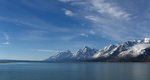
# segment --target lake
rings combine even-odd
[[[91,63],[86,62],[84,63],[1,63],[0,66],[0,80],[150,80],[150,63],[111,63],[103,62],[105,63],[95,62],[96,63],[89,62]]]

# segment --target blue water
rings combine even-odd
[[[150,80],[150,63],[10,63],[8,64],[0,64],[0,80]]]

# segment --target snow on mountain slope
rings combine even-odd
[[[93,49],[89,47],[85,46],[85,48],[81,49],[75,53],[74,53],[72,58],[78,60],[85,60],[90,58],[98,51],[95,49]]]
[[[63,52],[59,52],[55,55],[50,57],[51,58],[45,59],[48,61],[56,61],[63,60],[67,60],[71,59],[71,58],[73,54],[74,53],[70,53],[72,52],[68,50]]]
[[[108,55],[112,53],[109,53],[117,47],[117,46],[110,44],[112,45],[107,46],[104,48],[100,50],[91,57],[93,58],[97,58],[102,56],[105,57],[110,56]]]
[[[122,44],[118,44],[114,45],[112,44],[108,46],[104,47],[104,48],[99,50],[91,48],[86,46],[82,49],[80,49],[76,52],[75,53],[71,53],[71,51],[60,52],[57,54],[47,59],[49,61],[65,61],[69,60],[72,61],[70,60],[79,61],[93,59],[105,58],[109,59],[107,58],[120,58],[133,57],[137,57],[145,53],[145,50],[150,48],[150,38],[146,38],[142,40],[132,40],[125,42]],[[149,50],[148,52],[147,50],[147,54],[150,54]]]
[[[150,38],[145,38],[144,41],[144,43],[150,43]]]
[[[136,57],[142,54],[144,54],[144,50],[147,48],[150,48],[150,44],[138,44],[134,46],[129,49],[129,50],[121,52],[118,56],[121,57],[129,56],[134,57]]]
[[[137,41],[135,40],[131,40],[129,41],[128,41],[120,45],[121,44],[114,45],[110,44],[112,45],[107,46],[104,48],[98,51],[98,53],[96,53],[93,57],[93,58],[104,57],[108,57],[117,55],[123,51],[129,50],[127,49],[130,48],[130,47],[135,45],[136,43],[137,45]]]

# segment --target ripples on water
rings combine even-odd
[[[150,63],[12,63],[10,64],[0,64],[0,80],[150,80]]]

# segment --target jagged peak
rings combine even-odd
[[[116,46],[113,44],[111,44],[106,47],[109,47]]]
[[[136,43],[138,41],[136,40],[131,40],[124,42],[125,43]]]
[[[130,42],[136,42],[138,40],[130,40]]]
[[[66,53],[69,54],[67,53],[71,54],[73,53],[69,50],[65,50],[67,51],[63,51],[57,52],[56,56],[57,55],[58,55]]]
[[[145,39],[137,40],[137,43],[140,43],[138,44],[142,43],[146,44],[150,43],[150,38],[143,38]]]
[[[143,41],[141,40],[139,40],[136,42],[140,43]]]
[[[65,50],[67,51],[63,51],[66,52],[71,53],[71,51],[69,50]]]
[[[104,50],[108,49],[115,46],[116,45],[111,44],[109,45],[105,47],[104,46]]]
[[[87,52],[88,51],[93,49],[87,46],[85,46],[82,50],[83,52]]]
[[[86,46],[82,49],[92,49],[90,47]]]
[[[117,47],[122,45],[120,44],[116,44]]]
[[[144,43],[150,43],[150,38],[144,38]]]
[[[83,47],[85,48],[80,49],[76,52],[71,54],[71,51],[67,50],[62,52],[59,52],[58,55],[53,56],[49,59],[57,59],[58,57],[58,61],[60,57],[60,59],[77,60],[85,60],[91,58],[95,59],[106,57],[106,58],[109,57],[121,57],[119,56],[124,57],[126,57],[126,54],[128,57],[128,55],[132,56],[137,55],[137,56],[143,54],[144,49],[149,48],[150,46],[150,38],[145,38],[142,40],[131,40],[127,41],[122,44],[117,44],[115,45],[111,44],[107,46],[102,49],[96,50],[98,49],[91,48],[87,46]]]

